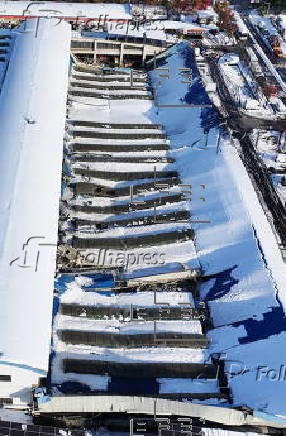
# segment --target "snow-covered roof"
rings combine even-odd
[[[161,5],[152,5],[140,4],[136,4],[132,6],[132,14],[135,15],[143,15],[150,19],[155,18],[160,18],[164,19],[167,18],[167,11],[165,6]]]
[[[165,20],[160,23],[160,26],[165,29],[179,29],[194,30],[192,29],[200,30],[204,29],[198,24],[184,22],[180,21],[172,20]]]
[[[238,27],[239,31],[245,34],[249,34],[249,31],[243,20],[240,15],[237,11],[233,10],[233,13]]]
[[[132,17],[130,13],[128,4],[88,3],[79,3],[49,2],[11,1],[0,1],[0,16],[10,15],[13,16],[45,16],[49,15],[63,17],[72,17],[101,18],[102,20],[106,19],[131,19]]]
[[[138,38],[143,38],[145,37],[149,39],[159,40],[166,41],[166,34],[162,22],[153,30],[152,26],[148,28],[144,26],[139,26],[138,28],[134,26],[132,27],[127,25],[123,26],[113,26],[111,22],[108,27],[108,32],[109,34],[126,36],[127,32],[129,37],[130,36]]]
[[[133,5],[132,6],[132,11],[133,13],[138,11],[142,12],[151,11],[156,13],[157,12],[167,12],[167,10],[165,6],[161,5],[157,5],[139,4],[135,4]]]
[[[51,328],[53,286],[56,252],[63,143],[65,120],[71,33],[69,24],[53,19],[42,18],[37,25],[37,20],[29,20],[21,31],[17,30],[10,62],[0,97],[0,175],[0,213],[1,223],[0,246],[0,298],[1,302],[0,323],[0,374],[12,374],[12,382],[5,385],[10,392],[20,391],[19,387],[36,380],[48,368],[48,362]],[[17,365],[27,372],[27,378],[20,375]]]
[[[159,40],[166,41],[166,30],[178,30],[194,32],[205,32],[208,30],[197,24],[189,23],[185,23],[180,21],[166,20],[159,20],[155,21],[148,26],[131,27],[127,24],[118,26],[115,26],[111,23],[107,24],[108,28],[108,34],[121,35],[127,36],[126,35],[138,38],[143,38],[145,37],[149,39]]]

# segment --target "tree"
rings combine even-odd
[[[277,96],[278,94],[278,86],[276,85],[266,85],[264,88],[264,92],[265,94],[268,98],[273,96]]]
[[[199,10],[204,10],[208,8],[210,5],[211,7],[211,1],[209,0],[195,0],[194,3],[194,9]]]
[[[233,37],[234,33],[238,30],[238,27],[232,9],[229,8],[229,5],[227,1],[222,1],[215,4],[215,10],[219,16],[220,25],[222,29],[226,32],[229,37]]]

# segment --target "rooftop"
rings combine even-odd
[[[0,16],[10,15],[13,16],[48,16],[69,17],[74,18],[78,17],[82,18],[84,17],[97,19],[106,17],[106,19],[131,19],[132,17],[130,13],[128,4],[88,3],[78,3],[46,2],[14,1],[0,1]]]
[[[52,20],[40,20],[38,27],[36,20],[30,20],[16,36],[10,61],[0,97],[1,148],[0,153],[1,180],[0,199],[1,234],[0,267],[1,276],[0,285],[1,312],[0,317],[0,345],[1,363],[0,374],[12,374],[12,383],[7,384],[7,394],[11,393],[24,399],[23,393],[25,388],[35,382],[48,369],[48,362],[51,327],[53,286],[57,237],[59,200],[61,187],[62,145],[65,123],[65,111],[69,61],[70,31],[69,25]]]

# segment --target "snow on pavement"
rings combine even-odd
[[[203,128],[207,125],[205,120],[213,120],[206,108],[169,108],[153,110],[152,118],[155,123],[165,123],[173,149],[199,138],[201,142],[192,148],[186,148],[176,154],[178,167],[183,183],[190,183],[193,187],[192,215],[204,219],[210,219],[211,223],[194,225],[196,233],[195,243],[200,263],[205,275],[216,274],[218,276],[201,285],[201,295],[208,300],[215,328],[208,333],[213,341],[209,352],[226,352],[226,359],[240,360],[248,367],[256,368],[260,365],[266,364],[271,368],[279,368],[284,363],[280,352],[285,346],[285,317],[279,302],[286,306],[286,269],[270,226],[236,150],[230,141],[224,140],[219,153],[216,152],[217,127],[210,130],[207,147],[205,147]],[[253,371],[230,379],[230,386],[233,390],[234,402],[246,404],[251,407],[275,414],[286,415],[286,407],[284,401],[285,381],[276,382],[265,376],[261,382],[256,381],[256,373]],[[202,98],[200,93],[187,89],[187,85],[174,83],[177,77],[173,77],[172,81],[161,86],[159,104],[182,104],[181,100],[186,94],[193,97],[193,104]],[[178,46],[173,49],[173,56],[168,58],[164,67],[180,67],[193,66],[192,59],[184,46]],[[257,322],[252,324],[247,323],[248,318]],[[205,197],[205,201],[200,200],[201,194]],[[205,185],[205,189],[201,190],[201,185]]]

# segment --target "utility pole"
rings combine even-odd
[[[217,138],[216,149],[216,150],[217,155],[220,150],[221,133],[221,132],[219,129],[219,133]]]
[[[283,133],[283,131],[281,131],[279,137],[278,144],[278,148],[281,153],[281,141]]]

